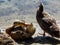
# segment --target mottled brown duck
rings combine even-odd
[[[14,25],[6,29],[6,33],[11,36],[11,38],[15,40],[24,39],[32,37],[32,36],[35,32],[35,29],[32,23],[30,24],[25,24],[25,22],[21,21],[16,21],[18,22],[14,22],[13,24]]]
[[[43,36],[45,36],[45,32],[49,34],[53,37],[57,37],[60,38],[60,29],[56,22],[56,20],[48,13],[44,11],[44,5],[41,3],[38,10],[37,11],[36,15],[36,19],[39,25],[42,29],[44,32]]]

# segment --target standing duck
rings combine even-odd
[[[49,34],[53,37],[57,37],[60,38],[60,30],[57,24],[55,19],[51,16],[50,17],[50,13],[49,15],[48,13],[44,11],[44,7],[42,3],[41,3],[38,10],[37,11],[36,15],[36,19],[39,25],[42,29],[44,32],[43,36],[45,36],[45,32]]]

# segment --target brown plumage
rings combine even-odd
[[[44,12],[43,4],[41,3],[39,7],[39,10],[37,10],[36,18],[39,25],[43,30],[51,35],[51,36],[60,38],[60,30],[57,24],[56,25],[56,21],[52,16],[51,17],[48,13]],[[44,35],[45,37],[45,34]]]
[[[22,22],[21,22],[17,21],[19,22],[14,22],[12,27],[10,27],[6,29],[6,33],[11,36],[14,40],[24,39],[32,37],[32,36],[35,32],[35,29],[32,23],[30,24],[26,24]]]

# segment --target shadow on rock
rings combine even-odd
[[[60,44],[60,41],[54,38],[48,36],[44,37],[43,36],[39,36],[34,38],[35,42],[34,40],[35,43],[46,44]]]
[[[39,36],[38,36],[34,38],[29,38],[24,40],[18,39],[20,40],[14,40],[19,44],[29,45],[34,43],[45,44],[52,44],[53,45],[60,44],[60,41],[51,37],[45,36],[47,37]]]

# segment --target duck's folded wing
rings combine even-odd
[[[52,23],[56,24],[56,20],[54,18],[50,17],[45,17],[41,20],[43,20],[47,23],[49,23],[54,24]]]

